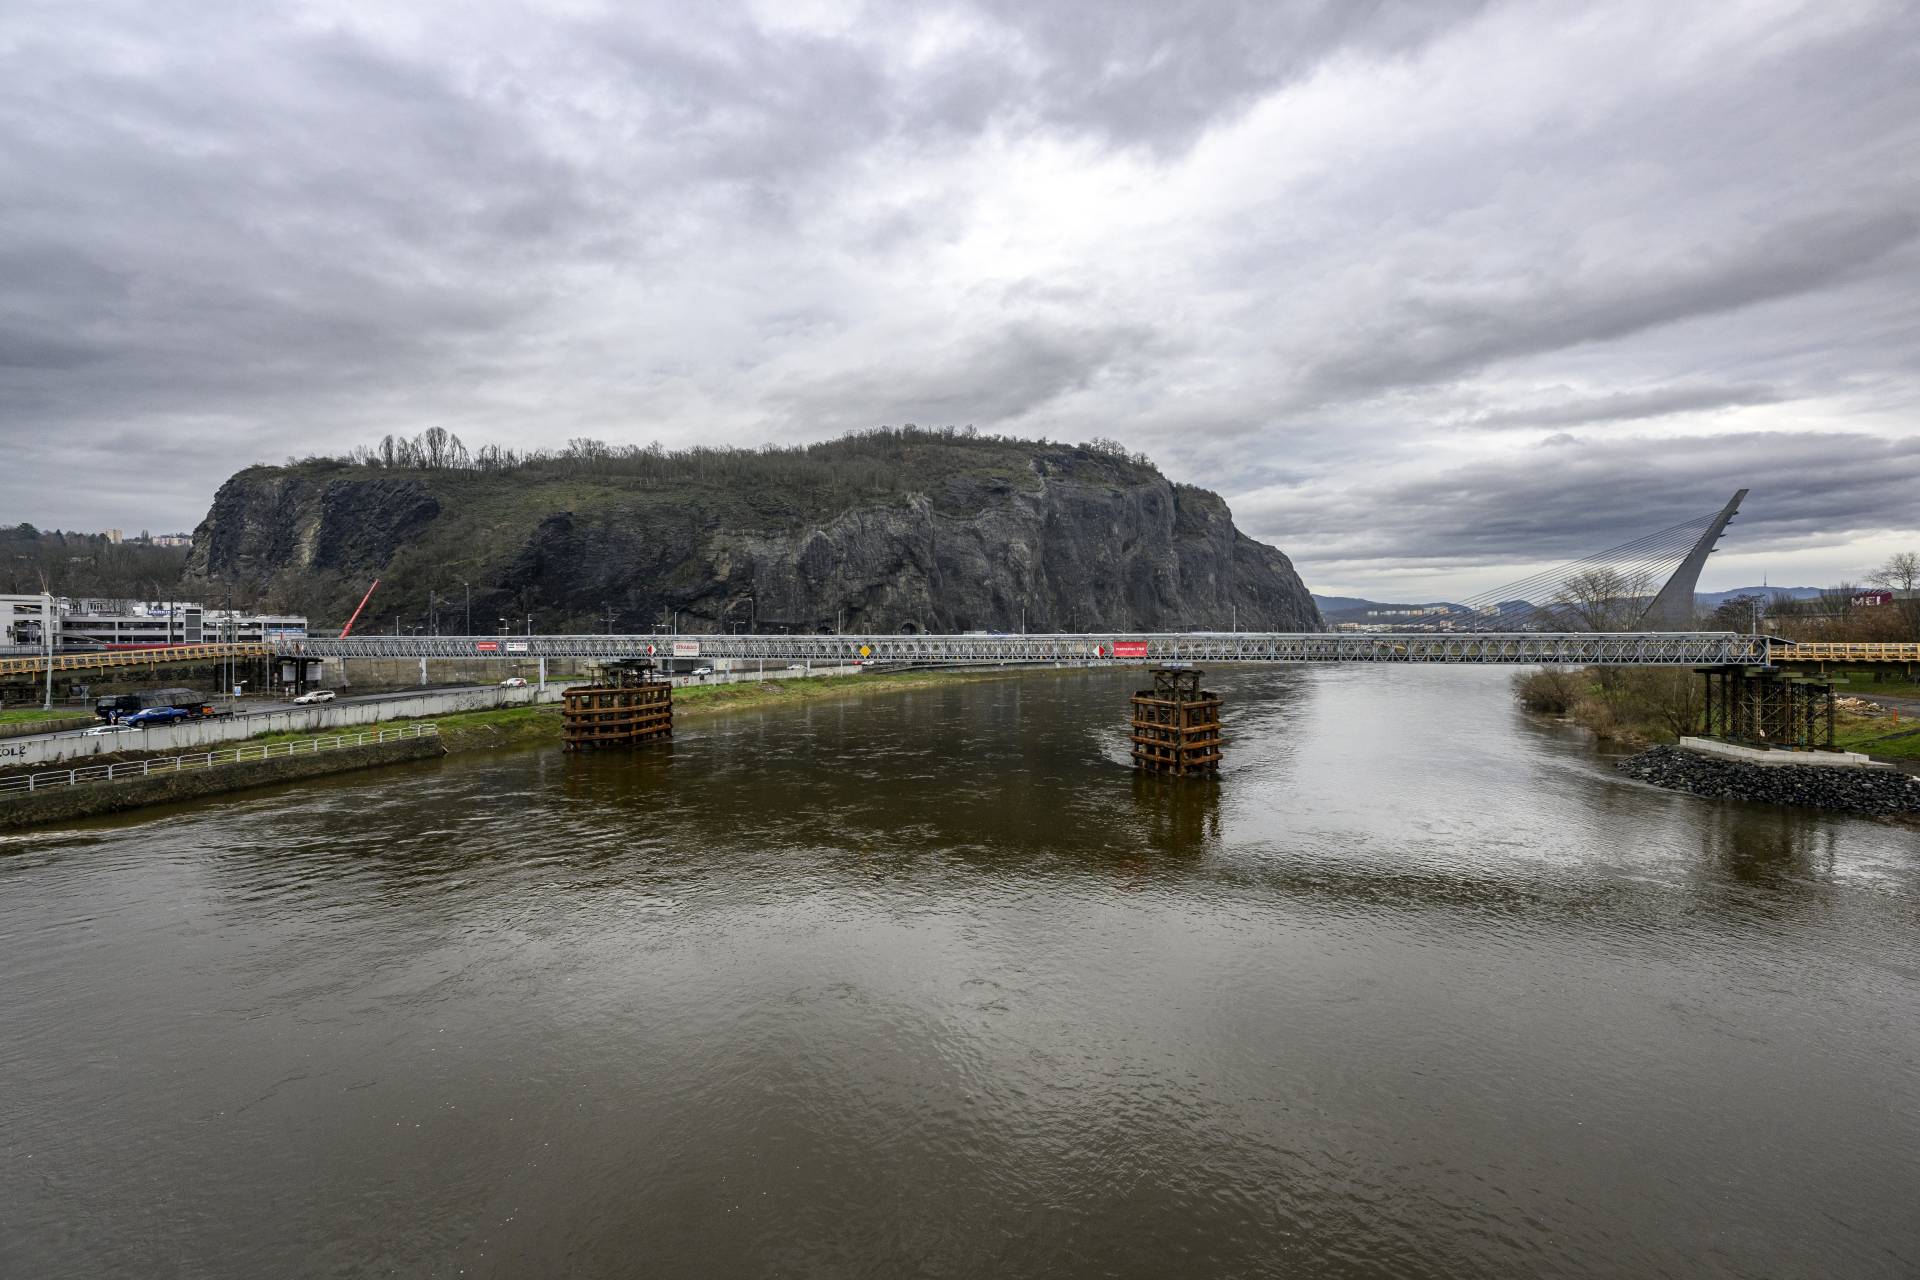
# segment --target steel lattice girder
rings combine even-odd
[[[395,637],[311,638],[276,642],[280,654],[324,658],[386,658],[493,659],[674,657],[675,641],[698,652],[676,655],[685,658],[834,663],[977,665],[1102,661],[1129,663],[1207,662],[1359,662],[1595,666],[1694,666],[1742,663],[1765,665],[1769,659],[1769,638],[1728,632],[1543,633],[1241,633],[962,635],[594,635],[506,637]]]

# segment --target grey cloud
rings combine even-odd
[[[1151,330],[1124,326],[1065,327],[1021,320],[979,345],[957,348],[912,369],[898,369],[884,376],[861,373],[811,381],[785,392],[780,397],[795,425],[839,422],[838,429],[870,424],[915,421],[928,425],[960,425],[1017,420],[1085,387],[1106,371],[1139,358],[1159,341]]]
[[[1458,284],[1410,272],[1377,313],[1347,335],[1342,347],[1309,367],[1301,378],[1305,394],[1315,399],[1344,397],[1460,377],[1498,361],[1621,338],[1685,320],[1707,317],[1831,285],[1869,267],[1920,236],[1920,217],[1905,207],[1864,212],[1840,211],[1771,228],[1739,241],[1693,246],[1665,261],[1590,266],[1584,271],[1549,276],[1530,271],[1494,281],[1478,277]]]
[[[1381,57],[1406,54],[1465,22],[1485,6],[1485,1],[1351,3],[1347,0],[1304,0],[1297,2],[1165,3],[1117,7],[1102,0],[1063,0],[1039,5],[1018,0],[987,0],[981,7],[1018,32],[1040,62],[1023,102],[1042,121],[1095,133],[1113,142],[1165,150],[1184,146],[1211,122],[1300,77],[1345,51]]]
[[[1788,398],[1778,389],[1763,385],[1700,386],[1682,385],[1559,400],[1544,404],[1483,413],[1468,419],[1468,425],[1481,428],[1515,427],[1538,428],[1635,421],[1687,413],[1776,404]]]
[[[1381,484],[1362,493],[1310,489],[1241,498],[1233,506],[1244,523],[1285,545],[1313,547],[1305,558],[1344,562],[1486,564],[1512,560],[1518,547],[1535,559],[1572,559],[1713,511],[1741,486],[1752,490],[1729,542],[1752,548],[1794,545],[1813,538],[1910,529],[1917,514],[1915,478],[1920,476],[1920,438],[1896,440],[1857,434],[1797,431],[1741,433],[1699,437],[1608,437],[1602,440],[1563,439],[1506,453],[1498,459]]]
[[[298,11],[123,0],[25,4],[0,60],[0,396],[0,521],[189,526],[233,467],[441,423],[476,441],[537,445],[571,434],[752,444],[912,419],[1148,448],[1173,475],[1234,493],[1246,524],[1308,563],[1581,551],[1754,484],[1754,528],[1791,538],[1851,519],[1896,528],[1920,393],[1912,352],[1920,329],[1920,98],[1897,5],[1786,8],[1762,21],[1736,5],[1676,14],[1651,0],[1620,0],[1570,25],[1557,5],[967,0],[944,10],[873,4],[843,33],[760,22],[736,6],[472,4],[447,26],[319,1]],[[1732,452],[1678,441],[1663,476],[1637,481],[1630,432],[1675,415]],[[1833,458],[1856,459],[1863,506],[1850,516]],[[1675,21],[1710,53],[1668,66]],[[1514,452],[1514,426],[1561,432],[1549,447]],[[1423,487],[1403,477],[1427,457],[1449,460]],[[1584,52],[1612,40],[1603,84]],[[1750,420],[1805,430],[1728,436]]]

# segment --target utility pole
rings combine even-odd
[[[469,636],[473,635],[471,600],[471,587],[469,581],[463,579],[462,584],[465,591],[465,634]]]

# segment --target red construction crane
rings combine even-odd
[[[379,579],[375,579],[341,631],[339,638],[347,638],[361,613],[379,585]]]

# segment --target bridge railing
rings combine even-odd
[[[546,657],[762,660],[776,662],[972,665],[1104,661],[1135,662],[1361,662],[1532,665],[1680,666],[1767,662],[1768,638],[1723,632],[1563,633],[1528,632],[1390,633],[1118,633],[909,635],[904,634],[625,636],[394,637],[318,638],[280,642],[280,652],[325,658],[537,659]]]

